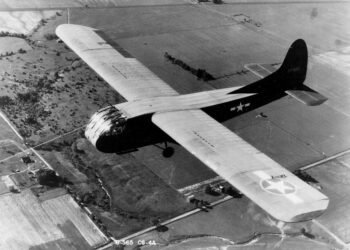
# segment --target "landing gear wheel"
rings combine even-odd
[[[163,150],[162,155],[166,158],[170,158],[174,153],[174,148],[170,147],[167,147]]]

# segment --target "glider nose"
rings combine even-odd
[[[114,152],[117,144],[118,138],[117,138],[123,131],[126,125],[127,120],[125,115],[119,110],[113,106],[109,106],[100,110],[93,115],[90,120],[86,128],[85,133],[86,138],[99,150],[105,152]]]

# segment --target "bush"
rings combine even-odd
[[[36,125],[38,124],[37,117],[34,115],[29,115],[25,120],[26,123],[30,125]]]
[[[43,36],[48,40],[54,40],[58,39],[58,36],[56,34],[52,33],[48,33]]]
[[[18,51],[18,53],[22,54],[26,53],[26,50],[22,49],[21,47]]]

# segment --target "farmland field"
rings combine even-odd
[[[65,195],[52,199],[40,203],[34,194],[28,189],[19,194],[14,194],[2,195],[0,198],[0,207],[1,211],[0,218],[0,232],[2,236],[1,245],[1,249],[28,249],[32,247],[40,249],[51,249],[50,247],[60,247],[64,249],[68,247],[71,249],[85,249],[105,243],[106,239],[88,217],[72,199],[69,195]]]

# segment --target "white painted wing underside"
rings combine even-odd
[[[115,42],[114,48],[99,36],[100,31],[86,26],[66,24],[63,24],[57,27],[56,32],[57,36],[62,40],[96,72],[120,94],[129,101],[145,98],[163,96],[170,96],[177,95],[177,92],[165,83],[157,76],[143,65]]]
[[[276,162],[258,150],[228,129],[200,110],[187,110],[153,114],[152,121],[170,136],[209,167],[271,215],[279,220],[289,222],[299,221],[309,219],[319,214],[328,207],[328,198],[317,190],[307,184],[281,166]]]

